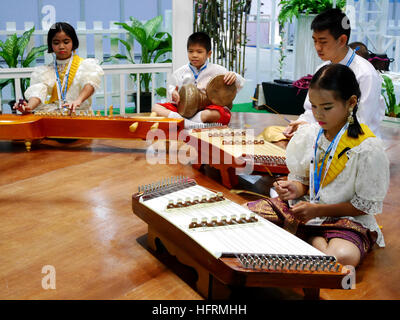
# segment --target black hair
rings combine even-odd
[[[321,13],[315,17],[311,24],[311,29],[315,31],[320,31],[329,30],[330,34],[337,40],[343,34],[347,36],[346,44],[348,43],[350,36],[351,31],[350,22],[347,16],[342,10],[337,8],[332,8],[334,9],[329,9]]]
[[[196,32],[189,36],[187,43],[187,48],[188,50],[190,45],[197,44],[203,46],[206,50],[207,52],[211,51],[211,40],[208,34],[204,32]]]
[[[364,43],[360,42],[353,42],[349,44],[349,47],[355,50],[358,46],[359,49],[355,52],[359,55],[365,59],[368,60],[370,55],[367,47]]]
[[[341,64],[329,64],[320,68],[313,76],[310,83],[310,88],[318,88],[326,90],[334,91],[334,97],[343,101],[347,101],[351,96],[355,95],[359,101],[361,94],[358,82],[354,73],[349,67]],[[362,129],[356,116],[356,114],[358,107],[358,102],[353,110],[352,115],[354,120],[353,124],[349,124],[348,131],[348,136],[351,137],[356,138],[363,133]]]
[[[72,50],[78,49],[79,45],[79,41],[76,33],[74,28],[69,24],[65,22],[56,22],[49,29],[47,37],[48,53],[52,53],[53,52],[52,45],[52,41],[54,37],[57,33],[62,31],[66,33],[65,34],[71,38],[73,45]]]

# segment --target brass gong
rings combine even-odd
[[[217,105],[231,107],[237,91],[235,84],[227,85],[223,82],[224,76],[223,74],[215,77],[208,82],[206,89],[206,94],[202,93],[194,84],[187,84],[182,86],[179,91],[180,100],[178,106],[178,113],[185,118],[191,118],[199,111],[203,110],[207,105]]]
[[[216,76],[207,84],[206,91],[207,98],[215,105],[226,106],[230,106],[235,98],[237,90],[235,83],[228,85],[224,83],[224,76],[226,76],[222,74]]]

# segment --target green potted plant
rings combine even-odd
[[[279,3],[280,7],[280,12],[278,16],[278,20],[282,29],[287,22],[292,22],[293,18],[296,18],[297,22],[295,37],[295,61],[294,80],[298,79],[314,72],[316,67],[321,63],[321,61],[316,54],[312,40],[312,32],[310,28],[312,21],[316,15],[333,7],[333,0],[283,0]],[[337,8],[343,9],[345,5],[345,0],[339,0],[335,3]]]
[[[9,68],[23,68],[30,67],[35,60],[39,57],[44,55],[44,53],[47,49],[47,45],[44,45],[37,47],[32,48],[25,56],[25,50],[35,29],[35,27],[30,28],[32,29],[25,31],[19,38],[16,33],[8,37],[5,42],[0,41],[0,55],[5,61]],[[14,100],[9,102],[9,104],[12,108],[15,102],[15,86],[14,79],[0,79],[0,91],[10,83],[12,87],[11,91],[14,98]],[[29,87],[30,81],[29,77],[28,78],[20,79],[22,95],[24,96],[25,90]]]
[[[169,58],[165,59],[163,55],[172,51],[172,36],[167,32],[160,32],[158,31],[162,22],[162,16],[157,16],[143,23],[130,16],[131,24],[116,22],[115,24],[119,25],[129,32],[129,35],[141,45],[141,54],[139,63],[165,63],[173,61]],[[151,73],[140,74],[141,96],[140,100],[141,102],[140,110],[143,112],[149,112],[151,109],[151,93],[150,89],[151,79]],[[127,55],[117,54],[104,61],[109,61],[112,59],[116,59],[128,61],[133,64],[137,63],[131,53],[132,48],[132,44],[123,39],[117,38],[118,41],[122,43],[126,50]],[[159,88],[155,90],[158,96],[165,96],[166,92],[165,88]],[[136,82],[136,74],[131,74],[131,76]]]
[[[292,22],[293,17],[299,18],[299,14],[303,14],[307,15],[312,14],[318,14],[329,9],[333,7],[333,0],[282,0],[279,4],[281,8],[278,18],[279,23],[283,24],[288,21]],[[344,0],[338,0],[336,3],[336,7],[341,9],[345,7],[346,1]]]
[[[391,78],[385,75],[382,75],[384,82],[383,80],[382,87],[383,91],[382,94],[384,98],[386,106],[386,116],[400,118],[400,102],[398,105],[396,102],[396,98],[394,90],[394,86]]]

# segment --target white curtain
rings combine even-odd
[[[310,15],[306,16],[301,14],[297,21],[295,41],[295,65],[294,80],[298,80],[300,78],[309,74],[314,74],[316,67],[323,62],[318,56],[314,47],[312,36],[312,31],[310,28],[312,22],[316,15]]]

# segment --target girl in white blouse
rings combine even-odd
[[[49,30],[47,39],[48,45],[48,52],[56,54],[54,62],[46,66],[42,66],[36,67],[32,74],[31,78],[30,87],[26,90],[25,95],[27,102],[19,103],[14,104],[14,108],[24,113],[29,113],[35,111],[54,111],[62,108],[66,108],[73,112],[77,110],[82,111],[90,111],[92,102],[91,97],[95,91],[100,85],[101,81],[101,77],[104,73],[96,59],[84,59],[75,54],[75,50],[78,48],[79,44],[78,38],[73,27],[67,23],[63,22],[56,22]]]
[[[356,114],[361,93],[355,75],[350,68],[341,64],[330,64],[321,68],[312,78],[309,93],[312,111],[317,123],[300,126],[287,146],[287,165],[290,171],[287,181],[274,182],[274,186],[280,199],[289,201],[293,216],[307,227],[306,235],[309,242],[324,253],[335,256],[341,264],[356,266],[375,242],[381,247],[385,245],[383,235],[373,215],[382,213],[382,206],[389,184],[389,162],[380,139],[375,137],[371,130],[365,124],[359,124]],[[338,224],[346,228],[339,230],[331,227]]]

